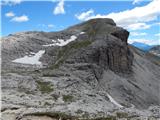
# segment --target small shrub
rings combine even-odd
[[[118,118],[127,118],[128,117],[128,113],[122,112],[117,112],[116,114]]]
[[[73,100],[73,96],[69,95],[63,95],[63,101],[66,102],[72,102]]]
[[[106,117],[101,117],[93,119],[89,119],[92,120],[117,120],[115,116],[108,116]]]
[[[58,100],[59,96],[60,95],[54,94],[50,95],[52,96],[54,100]]]
[[[53,91],[54,89],[53,90],[53,86],[50,82],[36,81],[38,85],[38,89],[42,92],[40,93],[49,93]]]
[[[51,106],[51,104],[47,102],[46,103],[45,101],[44,106]]]
[[[58,119],[65,120],[77,120],[79,119],[73,116],[69,115],[68,115],[62,112],[38,112],[34,113],[26,114],[26,117],[28,115],[41,116],[47,116],[51,117],[55,119],[57,119],[60,120]]]
[[[89,113],[88,112],[84,112],[82,116],[84,120],[89,120]],[[91,119],[90,118],[90,120],[91,120]]]
[[[82,114],[84,112],[80,109],[79,109],[75,112],[78,114]]]
[[[24,93],[28,94],[34,94],[33,91],[29,91],[29,90]]]

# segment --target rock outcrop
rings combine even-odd
[[[80,35],[77,39],[77,40],[73,42],[68,44],[68,45],[61,48],[60,47],[60,52],[62,51],[67,54],[67,62],[73,62],[76,64],[81,62],[86,63],[92,64],[92,63],[97,65],[104,69],[110,69],[116,72],[130,73],[131,69],[133,60],[133,55],[130,51],[128,47],[127,41],[129,34],[129,32],[122,28],[117,27],[113,20],[109,19],[93,19],[86,22],[76,26],[69,29],[67,30],[72,31],[70,30],[79,31],[77,30],[85,31],[85,34]],[[76,48],[71,46],[75,46],[77,45],[78,47]],[[70,56],[68,52],[72,53]],[[83,44],[80,46],[78,46],[79,44]],[[65,59],[63,62],[65,63]]]

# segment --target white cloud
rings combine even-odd
[[[160,37],[160,33],[158,33],[156,34],[154,35]]]
[[[146,43],[144,44],[153,45],[160,45],[160,41],[159,40],[155,40],[141,39],[130,39],[128,42],[131,44],[135,42]]]
[[[135,0],[131,3],[134,4],[132,5],[140,3],[140,2],[144,0]]]
[[[38,24],[38,27],[42,27],[47,29],[48,28],[54,28],[56,26],[52,24]]]
[[[14,17],[16,15],[12,12],[9,12],[4,15],[7,17]]]
[[[160,22],[156,22],[158,23],[155,23],[155,25],[160,25]]]
[[[147,29],[151,27],[152,26],[145,23],[133,23],[135,24],[130,24],[124,28],[131,30],[138,30]]]
[[[131,36],[144,36],[148,34],[144,32],[131,32],[131,34],[130,32]]]
[[[12,18],[11,21],[18,22],[27,22],[29,20],[28,16],[24,15],[20,16],[19,17],[17,16]]]
[[[60,0],[56,7],[55,8],[53,12],[55,15],[61,14],[65,14],[64,5],[64,0]]]
[[[89,11],[81,13],[82,14],[76,14],[75,17],[80,20],[83,21],[87,20],[87,18],[93,15],[94,12],[91,8]]]
[[[4,0],[0,2],[2,3],[0,4],[5,5],[10,5],[10,6],[19,4],[23,1],[21,0]]]
[[[53,24],[48,24],[48,28],[52,28],[55,27]]]
[[[132,9],[119,12],[114,12],[109,14],[103,15],[99,14],[95,15],[93,15],[94,13],[89,16],[85,16],[87,17],[82,20],[88,20],[94,18],[112,18],[117,24],[118,25],[127,29],[133,30],[139,29],[143,28],[141,29],[146,29],[150,27],[150,25],[147,25],[147,21],[148,22],[152,21],[157,20],[158,16],[159,14],[160,16],[160,10],[159,8],[160,0],[154,0],[152,1],[148,4],[144,6],[140,7],[136,7]],[[133,26],[133,29],[132,28]]]

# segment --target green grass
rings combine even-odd
[[[54,90],[53,85],[49,82],[40,81],[36,81],[38,86],[38,88],[41,92],[42,93],[49,93],[53,91]]]
[[[63,95],[63,101],[66,102],[72,102],[74,97],[70,95]]]
[[[74,113],[78,114],[82,114],[84,112],[80,109],[79,109]]]
[[[89,117],[89,113],[81,111],[80,109],[78,112],[78,113],[83,115],[81,117],[79,116],[74,116],[61,112],[39,112],[27,114],[25,114],[25,116],[29,115],[36,116],[48,116],[55,119],[59,120],[61,117],[61,120],[119,120],[121,118],[127,118],[127,120],[134,120],[131,118],[126,117],[129,115],[127,113],[119,112],[118,111],[117,116],[107,115],[109,116],[103,117],[91,118]],[[137,119],[135,118],[135,120],[139,120]]]
[[[57,119],[59,120],[61,117],[61,120],[78,120],[78,118],[70,115],[68,115],[62,112],[35,112],[37,113],[26,114],[26,117],[28,115],[41,116],[48,116],[52,118]]]
[[[85,40],[83,41],[76,41],[75,43],[75,41],[68,44],[69,45],[64,46],[61,48],[60,49],[57,55],[57,59],[55,63],[51,68],[57,69],[57,67],[58,69],[60,65],[63,64],[66,59],[72,54],[73,50],[74,50],[86,47],[92,43],[90,40]]]
[[[128,113],[122,112],[117,112],[116,114],[118,118],[127,118],[128,117]]]
[[[109,116],[107,117],[103,117],[92,119],[89,120],[117,120],[115,116]]]

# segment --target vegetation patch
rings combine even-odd
[[[122,112],[117,112],[116,114],[118,118],[127,118],[128,117],[128,113]]]
[[[38,88],[41,92],[42,93],[49,93],[53,91],[54,90],[53,85],[49,82],[40,81],[36,81],[38,86]]]
[[[92,120],[117,120],[115,116],[109,116],[107,117],[101,117],[93,119],[89,119]]]
[[[59,96],[60,95],[54,94],[51,95],[54,100],[58,100]]]
[[[60,119],[63,120],[78,120],[78,118],[74,116],[68,115],[62,112],[35,112],[37,113],[26,114],[25,116],[31,115],[38,116],[46,116],[51,117],[58,120]]]
[[[88,112],[84,112],[82,116],[83,119],[81,120],[92,120],[90,119],[89,118],[89,113]]]
[[[66,102],[72,102],[74,97],[70,95],[63,95],[63,101]]]
[[[80,109],[79,108],[76,112],[76,114],[82,114],[84,112]]]
[[[48,102],[46,102],[45,101],[44,106],[50,106],[52,105]]]
[[[37,116],[47,116],[53,118],[57,120],[61,119],[62,120],[118,120],[122,118],[127,118],[127,120],[132,120],[132,118],[125,117],[129,115],[126,113],[118,112],[117,116],[113,116],[111,115],[104,117],[91,118],[89,117],[89,113],[81,111],[81,110],[77,113],[79,113],[83,112],[83,113],[82,117],[78,116],[74,116],[61,112],[39,112],[27,114],[24,115],[26,116],[30,115]]]
[[[67,45],[62,47],[62,49],[61,47],[57,55],[57,59],[55,63],[55,64],[51,67],[55,69],[59,68],[60,65],[64,63],[64,62],[68,57],[68,55],[69,57],[71,53],[74,49],[78,49],[86,47],[92,43],[90,40],[86,40],[82,41],[78,41],[74,42],[76,41],[70,43],[70,44]]]

